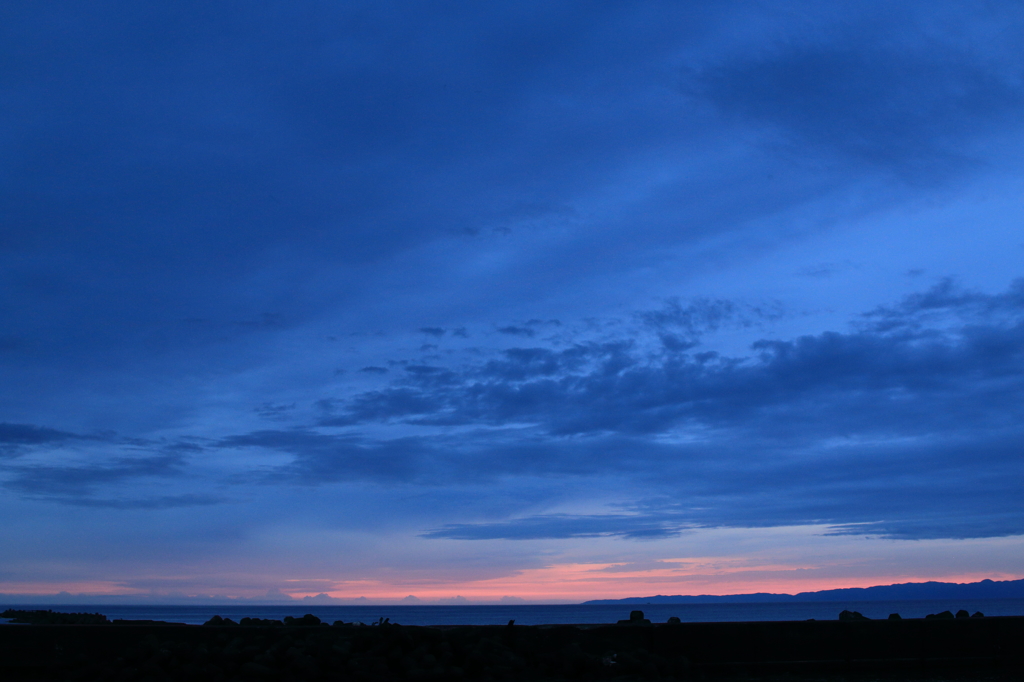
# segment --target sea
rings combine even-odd
[[[731,604],[662,604],[450,605],[255,605],[251,604],[191,605],[0,604],[0,609],[50,609],[54,611],[100,613],[111,619],[167,621],[173,623],[202,624],[215,615],[238,621],[245,616],[283,620],[285,616],[299,617],[309,613],[328,623],[336,622],[374,624],[385,618],[392,623],[426,626],[485,625],[503,625],[513,620],[520,625],[575,624],[609,624],[629,617],[632,610],[642,610],[646,619],[662,624],[674,616],[685,622],[741,622],[764,621],[836,620],[842,610],[856,611],[871,619],[884,619],[894,612],[905,618],[918,618],[948,610],[955,613],[962,608],[972,614],[979,611],[986,616],[1024,616],[1024,599],[949,599],[943,600],[802,602]]]

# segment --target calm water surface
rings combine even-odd
[[[0,604],[0,609],[51,609],[55,611],[102,613],[110,619],[144,619],[193,624],[201,624],[216,614],[237,621],[243,617],[282,619],[286,616],[301,616],[310,612],[329,624],[336,621],[372,623],[383,617],[404,625],[490,625],[505,624],[511,619],[522,625],[553,624],[602,624],[628,618],[631,610],[640,609],[653,622],[664,622],[673,615],[685,622],[821,620],[835,620],[843,609],[858,611],[869,618],[884,619],[891,613],[898,613],[905,618],[920,618],[928,614],[965,609],[972,613],[979,610],[987,616],[1024,616],[1024,599],[1000,599],[996,600],[940,600],[723,604],[563,605],[390,605],[383,606],[307,605],[258,605],[244,604],[186,606],[176,605],[135,605],[127,606],[76,604],[54,605]]]

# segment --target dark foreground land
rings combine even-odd
[[[493,626],[423,627],[381,623],[371,626],[337,623],[331,627],[310,616],[285,623],[244,619],[242,625],[216,620],[204,627],[133,621],[109,622],[97,614],[54,615],[29,619],[33,624],[0,626],[0,680],[312,680],[437,680],[805,680],[1024,680],[1024,617],[724,623],[629,624],[586,626]]]

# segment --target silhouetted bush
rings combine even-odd
[[[863,621],[870,620],[868,617],[864,616],[859,612],[846,610],[843,610],[839,615],[839,621]]]
[[[263,619],[256,617],[244,617],[239,621],[239,625],[244,626],[250,626],[271,627],[282,626],[283,624],[281,620],[269,619]]]
[[[616,624],[623,625],[651,625],[651,620],[644,618],[643,611],[637,610],[633,610],[630,614],[630,618],[627,620],[619,620]]]

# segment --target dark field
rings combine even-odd
[[[35,619],[41,624],[0,625],[0,680],[276,680],[674,680],[726,679],[737,680],[1024,680],[1021,652],[1024,647],[1024,617],[737,623],[626,624],[595,626],[497,626],[419,627],[383,623],[375,625],[316,624],[316,618],[196,626],[122,621],[104,624],[91,614],[56,614]]]

